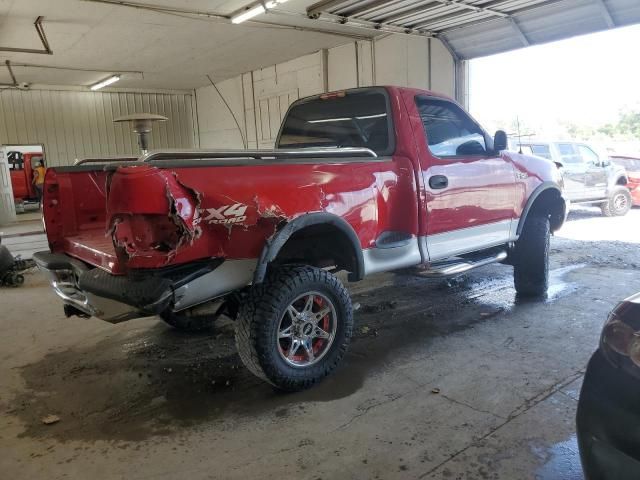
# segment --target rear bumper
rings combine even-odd
[[[640,476],[640,411],[637,407],[640,403],[640,381],[623,370],[610,364],[598,349],[589,362],[579,400],[577,416],[577,433],[581,459],[586,480],[637,480]]]
[[[102,269],[89,267],[84,263],[65,254],[55,254],[48,252],[37,252],[33,258],[38,266],[48,277],[54,291],[65,305],[70,305],[84,314],[115,323],[139,317],[155,315],[167,310],[178,311],[211,300],[250,283],[255,265],[255,260],[224,261],[220,259],[156,270],[137,271],[130,275],[112,275]]]

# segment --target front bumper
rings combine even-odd
[[[33,258],[40,269],[47,275],[54,290],[64,303],[89,316],[94,316],[112,323],[116,323],[138,317],[155,315],[168,310],[179,311],[207,301],[212,300],[250,283],[255,267],[255,260],[222,261],[224,259],[215,259],[156,270],[144,270],[133,272],[128,275],[113,275],[99,268],[91,268],[84,263],[65,254],[56,254],[48,252],[37,252]]]
[[[576,421],[578,442],[583,469],[587,480],[636,480],[640,478],[640,381],[621,369],[615,367],[606,360],[599,349],[591,358],[585,376],[580,396]]]

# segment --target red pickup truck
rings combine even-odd
[[[17,204],[27,201],[38,201],[38,195],[35,187],[33,183],[33,176],[35,168],[39,162],[44,163],[44,155],[40,152],[31,152],[23,153],[16,151],[12,151],[8,153],[8,157],[12,187],[14,199]]]
[[[310,386],[332,372],[346,352],[353,329],[352,305],[347,289],[335,274],[346,270],[349,281],[358,281],[371,274],[411,267],[419,267],[424,275],[448,276],[497,261],[514,266],[515,289],[521,295],[541,295],[547,291],[549,235],[564,224],[566,209],[559,170],[550,160],[505,151],[507,136],[500,130],[493,139],[458,105],[448,98],[427,91],[393,87],[370,87],[319,95],[293,102],[284,120],[274,150],[158,151],[133,160],[87,159],[74,166],[50,168],[46,177],[43,212],[51,252],[40,252],[34,258],[42,270],[48,273],[68,315],[94,316],[113,322],[156,314],[174,327],[194,330],[204,328],[222,313],[236,319],[236,342],[241,359],[252,372],[282,390],[299,390]]]

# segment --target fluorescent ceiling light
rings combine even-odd
[[[265,8],[262,3],[242,12],[231,17],[231,22],[234,24],[238,24],[250,19],[265,12]]]
[[[246,9],[239,12],[231,16],[231,22],[234,24],[238,24],[248,20],[266,12],[266,11],[286,2],[287,0],[270,0],[265,3],[261,3],[246,7]]]
[[[90,89],[94,91],[103,88],[116,82],[121,79],[119,75],[113,75],[91,86]]]

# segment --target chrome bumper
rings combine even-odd
[[[247,285],[251,282],[256,263],[256,259],[226,261],[215,259],[186,266],[177,266],[179,270],[149,270],[140,275],[115,276],[98,268],[91,268],[82,262],[65,254],[56,254],[48,252],[39,252],[32,256],[37,265],[48,277],[56,295],[61,298],[64,303],[87,315],[96,317],[112,323],[116,323],[135,318],[155,315],[168,310],[181,311],[223,296],[230,292]]]
[[[78,283],[80,276],[90,270],[83,263],[69,257],[60,255],[58,261],[51,261],[52,255],[48,252],[39,252],[34,255],[34,260],[40,269],[48,278],[55,294],[66,304],[89,316],[93,316],[112,323],[116,323],[131,319],[149,315],[130,305],[110,299],[94,295],[79,288]]]

